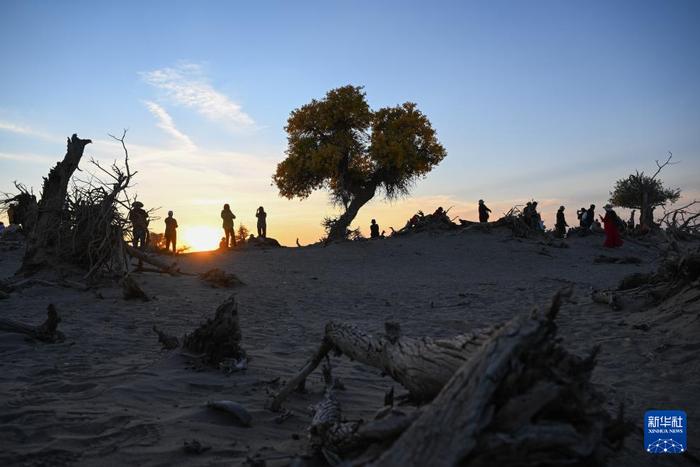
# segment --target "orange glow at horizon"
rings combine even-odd
[[[183,228],[179,239],[178,240],[184,247],[189,247],[188,252],[192,252],[216,250],[218,248],[222,233],[221,229],[216,228],[209,226],[197,225]]]

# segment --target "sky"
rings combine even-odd
[[[566,205],[569,224],[575,224],[575,209],[590,204],[605,205],[614,182],[637,169],[650,172],[671,150],[675,164],[661,172],[665,185],[682,188],[685,200],[700,197],[700,1],[469,1],[235,2],[231,1],[65,2],[4,0],[0,5],[0,192],[12,192],[14,180],[40,191],[42,177],[65,154],[65,138],[74,133],[92,140],[80,169],[90,171],[90,157],[106,162],[122,159],[121,148],[107,136],[129,128],[126,138],[139,199],[162,218],[172,208],[187,242],[188,233],[219,238],[221,205],[229,202],[238,221],[254,229],[256,208],[262,204],[268,213],[268,235],[287,245],[313,243],[323,235],[322,218],[339,214],[322,190],[304,201],[281,198],[271,178],[286,149],[285,123],[291,111],[337,87],[349,84],[364,86],[369,104],[375,109],[412,101],[428,116],[448,154],[442,163],[414,186],[410,196],[390,203],[378,197],[363,208],[353,224],[368,235],[370,218],[376,218],[382,229],[400,228],[416,210],[431,211],[441,205],[460,218],[475,219],[478,199],[484,199],[497,217],[514,205],[538,199],[546,225],[551,227],[558,205]],[[162,231],[162,219],[152,223],[151,230]]]

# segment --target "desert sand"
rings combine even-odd
[[[194,276],[173,277],[153,272],[134,274],[152,301],[125,301],[116,285],[83,292],[68,288],[36,286],[19,291],[0,301],[1,317],[36,324],[42,322],[49,302],[57,307],[66,341],[58,344],[38,343],[18,334],[0,333],[0,465],[242,465],[247,459],[266,460],[268,465],[286,465],[307,448],[306,429],[310,420],[309,405],[319,402],[324,388],[320,371],[311,374],[305,394],[293,393],[285,403],[292,415],[284,420],[264,406],[272,394],[303,365],[320,341],[327,320],[351,321],[369,332],[380,332],[386,319],[398,321],[407,336],[448,336],[507,320],[546,303],[557,290],[573,284],[575,293],[556,319],[565,347],[584,356],[595,344],[602,347],[592,380],[609,399],[611,414],[623,402],[627,416],[637,427],[610,465],[690,465],[689,459],[678,456],[652,458],[643,451],[642,428],[644,411],[651,408],[683,409],[689,416],[689,445],[692,452],[700,445],[700,369],[697,357],[700,312],[697,301],[683,305],[685,313],[658,320],[646,313],[618,312],[590,300],[590,288],[613,288],[629,273],[654,271],[659,262],[658,248],[631,241],[618,251],[604,251],[601,236],[567,238],[568,248],[553,248],[535,240],[513,238],[509,230],[497,229],[490,233],[463,231],[418,234],[388,239],[296,248],[186,254],[177,258],[182,270],[197,273],[217,267],[236,274],[246,284],[232,290],[212,288]],[[231,293],[237,294],[244,346],[250,358],[248,369],[230,375],[196,366],[182,350],[162,351],[152,325],[178,336],[197,328]],[[400,385],[372,368],[335,356],[334,370],[346,389],[337,393],[347,419],[367,418],[381,406],[385,392],[393,386],[398,394],[404,392]],[[239,426],[229,415],[206,408],[207,401],[224,399],[240,402],[253,416],[252,427]],[[0,252],[0,277],[11,276],[20,265],[22,250]],[[637,256],[642,264],[594,264],[593,258],[600,254]],[[186,453],[182,443],[195,439],[212,449],[198,455]]]

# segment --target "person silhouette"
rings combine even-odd
[[[370,228],[370,237],[373,238],[378,238],[380,237],[379,226],[376,222],[376,220],[372,218]]]
[[[177,221],[173,217],[173,211],[168,211],[168,216],[165,220],[166,227],[164,236],[166,245],[165,247],[168,251],[170,246],[172,243],[172,248],[173,254],[176,254],[177,232],[178,225]]]
[[[267,214],[261,205],[256,212],[258,237],[266,238],[266,220]]]
[[[139,201],[132,202],[132,208],[129,213],[129,219],[132,223],[133,245],[134,248],[145,249],[146,245],[147,234],[149,221],[147,212],[143,208],[144,204]]]
[[[489,217],[489,213],[491,213],[491,210],[485,205],[483,200],[481,198],[478,202],[478,204],[479,222],[484,223],[488,222]]]
[[[221,212],[221,217],[223,221],[222,226],[224,230],[225,235],[226,247],[228,248],[232,246],[235,247],[236,245],[236,240],[234,230],[234,222],[233,222],[236,217],[232,212],[230,208],[229,204],[224,204],[223,209]]]

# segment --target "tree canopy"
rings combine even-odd
[[[658,175],[663,168],[671,163],[672,154],[669,156],[663,164],[656,161],[658,169],[652,176],[645,175],[644,172],[637,171],[625,178],[616,181],[613,190],[610,194],[610,203],[617,206],[640,210],[640,224],[651,226],[653,225],[653,208],[676,202],[679,198],[681,189],[669,189],[664,187],[662,181],[657,178]]]
[[[348,85],[329,91],[322,100],[315,100],[292,111],[285,129],[288,134],[287,158],[279,164],[273,178],[283,197],[304,199],[317,189],[329,189],[333,203],[341,206],[346,210],[333,224],[328,238],[338,238],[345,235],[347,227],[352,221],[360,208],[380,190],[390,199],[407,194],[415,181],[425,175],[446,156],[446,151],[439,142],[428,118],[411,102],[372,111],[368,104],[362,87]]]

